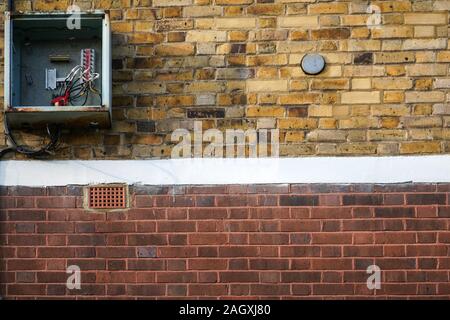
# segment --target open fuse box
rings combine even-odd
[[[99,11],[73,14],[64,13],[6,13],[5,30],[5,112],[8,125],[13,128],[30,127],[40,127],[49,124],[61,124],[69,127],[94,125],[100,127],[109,127],[111,122],[111,50],[110,25],[107,13]],[[70,20],[78,19],[75,24],[70,25]]]

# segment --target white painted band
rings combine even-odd
[[[119,183],[157,185],[223,184],[315,183],[388,183],[411,182],[450,182],[450,155],[436,155],[438,156],[360,157],[319,157],[285,158],[235,159],[199,159],[153,160],[103,160],[81,161],[76,160],[58,161],[0,161],[0,185],[7,186],[21,185],[26,186],[44,186],[85,185],[93,183]]]

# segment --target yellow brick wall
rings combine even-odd
[[[84,9],[101,8],[111,12],[113,34],[113,109],[114,121],[112,130],[97,131],[77,130],[65,132],[61,150],[54,157],[79,159],[100,158],[138,158],[169,157],[172,145],[170,135],[175,128],[192,128],[194,119],[202,119],[204,128],[279,128],[281,141],[280,156],[331,155],[384,155],[446,153],[450,152],[450,53],[448,35],[450,0],[346,1],[296,0],[139,0],[39,1],[15,1],[17,10],[65,10],[72,2]],[[327,60],[327,68],[321,75],[305,76],[298,64],[307,52],[320,52]],[[367,13],[368,2],[381,9],[381,26],[371,26],[378,16]],[[19,134],[23,141],[37,143],[41,140],[33,131]]]

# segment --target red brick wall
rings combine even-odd
[[[87,212],[82,207],[82,187],[62,187],[40,188],[11,187],[0,189],[1,295],[7,298],[62,297],[117,298],[181,298],[185,297],[292,298],[370,297],[375,298],[398,297],[450,298],[450,223],[449,184],[339,185],[311,185],[217,186],[157,187],[150,186],[131,187],[131,206],[129,210],[101,213]],[[82,268],[82,290],[66,290],[66,267],[75,264]],[[366,267],[376,263],[382,270],[381,290],[371,291],[366,288]]]

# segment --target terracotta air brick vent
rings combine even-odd
[[[115,209],[126,208],[127,204],[126,197],[126,186],[96,186],[94,187],[88,187],[88,207],[91,209]]]

